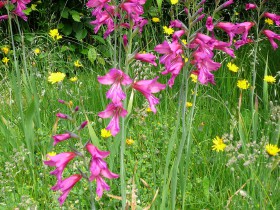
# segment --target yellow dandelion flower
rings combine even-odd
[[[225,147],[226,149],[226,145],[223,141],[223,139],[218,136],[217,136],[212,140],[214,141],[212,141],[214,145],[212,146],[212,150],[216,150],[217,152],[222,151],[224,151]]]
[[[9,52],[11,50],[7,47],[5,46],[1,48],[1,50],[6,56]]]
[[[190,77],[192,81],[192,82],[197,83],[198,75],[194,74],[191,74]]]
[[[188,108],[193,106],[194,105],[190,102],[186,102],[186,107]]]
[[[63,37],[59,34],[58,29],[54,29],[50,30],[49,34],[52,38],[54,40],[58,40],[62,38]]]
[[[35,48],[34,51],[35,54],[37,55],[41,52],[39,48]]]
[[[184,45],[187,45],[187,43],[186,39],[183,39],[181,40]]]
[[[239,67],[234,64],[230,62],[227,64],[228,69],[233,72],[238,72],[239,68]]]
[[[246,79],[242,80],[238,80],[237,85],[237,87],[241,88],[239,89],[244,89],[245,90],[249,88],[250,86],[250,82],[249,84],[248,80],[244,80]]]
[[[75,77],[71,77],[69,80],[72,82],[76,82],[78,79],[76,76]]]
[[[158,17],[154,17],[153,16],[152,21],[156,23],[160,22],[160,19]]]
[[[176,5],[178,2],[178,0],[170,0],[170,1],[172,5]]]
[[[52,83],[52,84],[57,83],[63,81],[66,75],[65,73],[57,72],[55,73],[51,73],[48,78],[48,81]]]
[[[164,33],[170,35],[172,35],[174,32],[173,28],[165,26],[163,26]]]
[[[80,62],[81,61],[77,60],[74,62],[74,66],[78,68],[80,67],[84,67],[83,66]]]
[[[268,82],[266,83],[271,83],[272,84],[276,82],[276,78],[272,76],[267,75],[264,77],[264,81]]]
[[[101,137],[106,138],[113,136],[112,135],[110,131],[111,130],[102,129],[101,132]]]
[[[275,145],[269,144],[265,146],[266,151],[269,155],[274,156],[276,156],[279,151],[280,153],[280,150],[277,145]]]
[[[152,112],[151,108],[149,106],[146,110],[146,112]]]
[[[9,59],[6,57],[5,56],[2,60],[2,62],[6,65],[7,65],[10,59]]]
[[[274,22],[272,22],[274,21],[268,18],[266,18],[265,20],[265,24],[266,23],[269,25],[273,25]]]
[[[126,143],[127,145],[131,145],[134,144],[134,140],[130,138],[128,139],[126,139]]]

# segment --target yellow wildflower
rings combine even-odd
[[[239,15],[239,12],[237,12],[233,13],[237,16]]]
[[[80,67],[84,67],[83,66],[80,62],[81,61],[77,60],[74,62],[74,66],[78,68]]]
[[[174,5],[178,3],[178,0],[170,0],[172,5]]]
[[[190,102],[186,102],[186,107],[188,108],[193,106],[194,105]]]
[[[154,17],[153,16],[152,21],[156,23],[160,22],[160,19],[158,17]]]
[[[276,156],[279,151],[280,153],[280,150],[277,145],[275,145],[269,144],[265,146],[266,151],[269,155],[274,156]]]
[[[272,76],[267,75],[264,77],[264,81],[266,81],[268,83],[272,83],[272,84],[276,82],[276,78]]]
[[[35,48],[34,51],[35,54],[37,55],[41,52],[39,48]]]
[[[192,81],[192,82],[197,83],[198,75],[194,74],[191,74],[190,77]]]
[[[102,129],[101,132],[101,137],[106,138],[113,136],[112,135],[110,131],[111,130]]]
[[[241,88],[239,89],[244,89],[245,90],[249,88],[250,86],[250,82],[249,84],[248,80],[244,80],[246,79],[242,80],[238,80],[237,85],[237,87]]]
[[[165,26],[163,26],[164,33],[170,35],[172,35],[174,32],[173,28]]]
[[[48,81],[52,83],[52,84],[57,83],[63,81],[66,75],[65,73],[57,72],[55,73],[51,73],[49,77],[48,76]]]
[[[146,112],[152,112],[151,108],[149,106],[146,110]]]
[[[2,62],[6,65],[7,65],[10,59],[9,59],[6,57],[5,56],[2,60]]]
[[[186,39],[183,39],[181,40],[184,45],[187,45],[187,43]]]
[[[127,145],[131,145],[134,144],[134,140],[130,138],[128,139],[126,139],[126,143]]]
[[[78,79],[76,76],[75,77],[71,77],[70,80],[72,82],[76,82]]]
[[[239,68],[240,67],[238,67],[234,64],[230,62],[227,64],[228,69],[233,72],[238,72]]]
[[[226,149],[226,145],[223,141],[223,139],[218,136],[217,136],[213,139],[213,143],[214,145],[212,146],[212,150],[216,150],[217,152],[222,151],[224,151],[225,147]]]
[[[268,18],[265,19],[265,23],[267,23],[269,25],[273,25],[273,20],[272,20]]]
[[[10,49],[7,47],[5,46],[1,48],[1,51],[5,54],[7,55],[9,53]]]
[[[49,34],[52,38],[54,40],[58,40],[62,38],[63,37],[59,34],[58,29],[54,29],[50,30]]]

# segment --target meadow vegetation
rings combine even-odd
[[[0,164],[0,209],[199,209],[280,209],[280,102],[280,52],[277,45],[280,41],[280,5],[266,0],[249,2],[237,1],[198,1],[194,0],[178,1],[127,0],[120,2],[111,0],[65,1],[59,0],[55,3],[51,1],[12,0],[0,2],[0,28],[1,34],[0,49]]]

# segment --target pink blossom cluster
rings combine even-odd
[[[14,4],[15,8],[11,13],[11,14],[19,17],[26,21],[27,21],[27,17],[24,13],[23,11],[27,9],[26,5],[30,3],[32,1],[30,0],[12,0],[10,1],[1,1],[0,4],[0,8],[1,8],[8,4]],[[8,19],[8,15],[2,15],[1,17],[0,15],[0,20],[7,19]]]
[[[89,181],[95,180],[97,185],[96,188],[96,193],[98,197],[102,197],[104,190],[108,191],[111,187],[104,181],[103,177],[110,179],[117,178],[120,176],[111,172],[108,168],[107,163],[103,160],[111,153],[107,151],[101,151],[91,143],[87,143],[85,147],[91,156],[90,166],[89,167],[90,175],[88,178],[84,173],[80,174],[74,174],[67,178],[63,179],[63,172],[69,162],[77,156],[83,156],[83,154],[76,151],[74,152],[64,152],[53,156],[47,154],[48,160],[44,161],[44,164],[52,167],[56,167],[55,170],[51,171],[50,174],[56,176],[57,180],[56,184],[50,189],[56,191],[60,190],[62,194],[58,199],[61,206],[62,206],[71,190],[79,180],[80,180],[84,177]],[[54,145],[63,141],[67,140],[71,138],[80,138],[79,136],[71,132],[67,132],[63,134],[59,134],[52,136],[54,141]],[[56,113],[57,119],[71,120],[72,118],[68,115],[61,113]],[[82,129],[86,126],[88,122],[84,121],[76,130],[78,131]],[[60,103],[66,103],[62,100],[59,100]],[[74,112],[78,110],[78,106],[74,110]]]
[[[114,137],[120,131],[119,120],[120,117],[125,117],[128,113],[126,109],[123,106],[122,100],[126,99],[126,95],[123,90],[121,86],[129,86],[143,94],[147,99],[149,103],[151,110],[156,113],[155,105],[159,103],[159,99],[154,96],[153,93],[157,93],[165,88],[165,85],[157,82],[158,77],[151,80],[147,80],[133,81],[129,76],[122,71],[123,70],[112,68],[106,75],[98,77],[98,82],[105,85],[111,85],[111,87],[106,94],[106,98],[111,99],[111,103],[108,104],[105,110],[99,113],[98,116],[102,118],[111,118],[110,122],[106,128],[108,131],[109,129],[111,133]],[[148,57],[153,57],[148,55],[147,57],[141,58],[145,61],[149,61]],[[154,58],[150,59],[153,60]]]
[[[143,6],[147,0],[126,0],[118,5],[112,5],[110,0],[89,0],[86,4],[88,8],[93,8],[92,13],[96,20],[89,22],[95,26],[94,31],[96,34],[102,25],[106,25],[107,29],[104,34],[104,38],[106,38],[118,27],[129,28],[138,29],[141,33],[143,28],[147,23],[148,21],[141,16],[144,13]],[[126,20],[127,22],[117,23],[121,20],[122,21]]]
[[[278,44],[275,41],[275,39],[280,40],[280,34],[278,34],[268,29],[266,29],[261,32],[267,37],[271,44],[274,50],[276,50],[278,48]],[[274,14],[275,13],[264,12],[263,17],[264,17],[271,19],[277,26],[280,26],[280,15]],[[252,9],[256,9],[259,7],[255,4],[253,3],[249,3],[245,5],[245,9],[247,10]]]

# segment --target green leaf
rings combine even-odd
[[[95,40],[100,42],[105,45],[105,41],[104,38],[103,38],[100,36],[96,35],[92,35],[92,38],[95,39]]]
[[[29,15],[32,10],[31,8],[27,8],[26,10],[23,10],[23,12],[25,15]]]
[[[94,64],[95,59],[96,61],[97,54],[96,49],[93,47],[91,47],[88,52],[88,58],[92,64],[93,62]]]
[[[157,0],[157,3],[159,12],[161,12],[162,2],[162,0]]]
[[[100,146],[99,141],[100,141],[95,132],[93,128],[89,122],[90,122],[87,116],[88,115],[85,115],[86,119],[88,122],[87,126],[89,131],[89,134],[93,144],[99,148],[100,148]]]
[[[79,22],[80,22],[81,16],[80,18],[80,13],[74,10],[71,10],[70,13],[74,21]]]
[[[209,180],[207,176],[206,175],[203,179],[203,189],[204,195],[206,198],[208,202],[209,200]]]
[[[105,64],[105,60],[101,57],[97,57],[97,59],[98,63],[104,66]]]
[[[87,36],[87,30],[85,29],[83,29],[81,30],[77,32],[76,32],[75,36],[77,40],[81,41],[83,39]]]
[[[63,28],[62,29],[62,33],[66,35],[67,36],[71,34],[72,32],[72,26],[69,24],[65,24]]]
[[[61,13],[61,17],[67,19],[68,19],[69,15],[69,9],[67,7],[65,8],[64,9]]]

